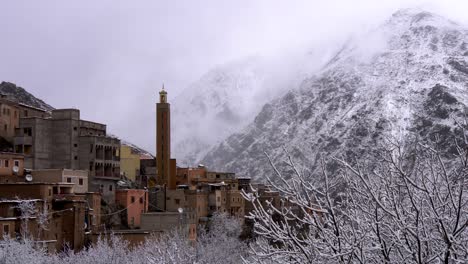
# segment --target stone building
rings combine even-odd
[[[8,183],[20,181],[24,181],[24,156],[21,154],[4,152],[0,152],[0,183]]]
[[[8,142],[12,142],[15,134],[15,129],[19,126],[19,122],[20,116],[18,104],[4,98],[0,98],[0,137],[1,137]]]
[[[141,214],[148,212],[148,191],[141,189],[120,189],[116,191],[116,203],[126,209],[126,222],[128,227],[132,229],[136,228],[140,228],[141,220]]]
[[[74,183],[74,193],[79,194],[86,194],[88,191],[88,170],[81,170],[59,169],[40,169],[38,170],[34,170],[31,172],[32,178],[31,182],[57,183],[59,182],[70,183]]]
[[[106,125],[80,119],[80,112],[76,109],[60,109],[51,111],[51,117],[42,117],[34,116],[21,118],[14,139],[15,152],[25,154],[25,168],[36,169],[58,169],[89,170],[88,190],[95,192],[101,192],[104,200],[109,203],[114,203],[115,197],[116,181],[120,179],[120,159],[119,155],[120,145],[120,139],[107,136],[106,131]]]
[[[15,183],[6,183],[0,184],[0,192],[2,195],[2,200],[0,200],[0,222],[3,226],[3,230],[8,232],[11,237],[29,237],[38,243],[44,243],[48,244],[48,250],[63,250],[64,245],[76,250],[83,248],[85,239],[86,202],[84,195],[76,195],[73,191],[73,183],[34,183],[19,182]],[[26,204],[25,203],[29,204],[28,208],[32,208],[32,210],[23,210],[19,209]]]
[[[120,165],[121,173],[128,179],[135,182],[140,175],[140,156],[142,156],[138,153],[130,146],[122,144],[120,150]]]
[[[5,95],[0,95],[0,150],[13,152],[13,141],[15,136],[16,130],[19,126],[20,118],[27,117],[40,117],[44,118],[50,116],[50,113],[45,110],[14,101],[12,98],[9,98]]]

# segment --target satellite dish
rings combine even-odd
[[[17,166],[13,166],[13,168],[12,169],[14,174],[17,175],[19,171],[19,167]]]
[[[27,182],[31,182],[33,179],[32,175],[31,174],[27,174],[25,177],[25,179]]]
[[[183,213],[183,208],[178,208],[178,211],[180,214]]]

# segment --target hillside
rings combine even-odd
[[[24,104],[49,111],[54,109],[53,107],[46,103],[42,100],[37,98],[33,95],[26,91],[24,88],[17,86],[13,83],[3,81],[3,82],[0,83],[0,94],[6,95],[7,97]]]
[[[268,153],[277,163],[285,159],[284,147],[290,152],[296,162],[304,169],[316,169],[320,156],[344,155],[350,157],[363,157],[388,139],[406,140],[415,135],[422,138],[434,138],[436,134],[446,141],[445,136],[455,129],[454,119],[463,117],[468,101],[468,29],[440,16],[419,10],[410,9],[397,12],[381,26],[347,43],[315,78],[305,78],[299,87],[290,90],[287,94],[264,105],[261,111],[249,125],[240,132],[234,134],[210,150],[202,160],[204,165],[256,178],[272,172],[263,151]]]

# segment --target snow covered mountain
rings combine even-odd
[[[302,60],[290,59],[289,60],[266,58],[258,56],[254,56],[218,67],[208,72],[199,80],[188,87],[172,102],[173,154],[177,159],[179,165],[194,165],[206,155],[208,150],[213,146],[252,122],[255,116],[260,111],[262,106],[298,84],[305,74],[304,69],[310,69],[316,67],[305,62],[306,56],[302,56]]]
[[[261,111],[250,124],[241,131],[232,135],[209,151],[202,161],[206,165],[215,169],[235,172],[240,175],[258,178],[272,172],[264,153],[268,153],[278,163],[285,159],[284,146],[290,153],[298,165],[305,169],[317,168],[320,155],[327,156],[337,154],[361,156],[388,138],[406,139],[410,134],[425,138],[439,134],[442,140],[455,127],[453,117],[463,115],[468,104],[468,32],[466,28],[440,16],[419,10],[410,9],[398,11],[380,27],[349,42],[329,62],[316,77],[304,79],[296,89],[292,89],[283,96],[264,105]]]
[[[13,83],[2,81],[0,84],[0,94],[4,95],[13,100],[31,106],[49,111],[53,110],[54,108],[40,99],[36,98],[36,97],[25,90],[24,88],[17,86]]]

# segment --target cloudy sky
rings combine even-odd
[[[0,80],[13,82],[57,108],[80,108],[82,118],[108,124],[108,131],[136,143],[149,150],[153,149],[156,95],[163,81],[169,93],[169,100],[214,66],[251,55],[271,56],[292,51],[309,50],[341,41],[351,34],[357,33],[379,24],[399,8],[416,7],[439,13],[463,24],[468,24],[468,2],[464,0],[419,1],[415,0],[376,0],[281,1],[267,0],[157,1],[153,0],[125,1],[108,0],[54,1],[0,1]]]

